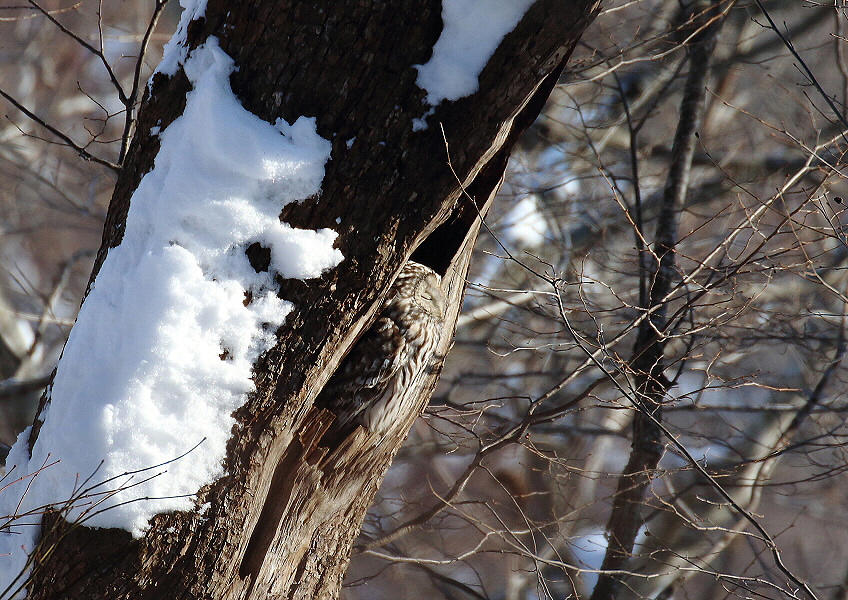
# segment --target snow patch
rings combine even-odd
[[[474,93],[479,89],[479,75],[505,36],[512,31],[535,0],[442,0],[443,31],[433,48],[433,53],[428,63],[414,66],[418,71],[417,85],[427,92],[426,102],[435,107],[444,100],[454,101]],[[421,119],[415,119],[416,130],[427,128]],[[430,111],[423,118],[429,117]]]
[[[540,198],[535,194],[530,193],[522,196],[503,219],[503,225],[505,229],[503,235],[504,239],[511,247],[534,248],[544,245],[549,230],[548,225],[540,206]]]
[[[168,76],[172,76],[176,74],[179,67],[186,63],[187,52],[186,41],[187,29],[190,22],[204,17],[208,0],[180,0],[180,5],[183,9],[175,34],[165,45],[163,49],[163,58],[154,73],[161,73]]]
[[[332,145],[317,134],[315,120],[303,117],[291,124],[281,121],[272,126],[244,109],[230,90],[229,77],[235,65],[212,38],[188,57],[184,69],[193,86],[183,114],[159,133],[161,144],[153,169],[143,177],[131,200],[123,242],[110,252],[78,316],[58,368],[44,422],[30,458],[27,451],[28,430],[9,452],[7,482],[23,477],[0,492],[0,515],[21,515],[0,533],[0,595],[21,571],[37,539],[42,506],[61,507],[69,498],[76,497],[66,516],[90,526],[123,528],[140,537],[154,513],[193,509],[195,491],[223,475],[222,462],[235,421],[231,416],[254,388],[251,366],[276,342],[276,332],[293,306],[278,298],[275,277],[312,278],[337,265],[344,257],[332,246],[337,234],[330,230],[298,230],[278,220],[282,206],[318,194]],[[255,272],[244,252],[253,242],[271,250],[270,272]],[[203,2],[183,2],[192,17],[202,13]]]

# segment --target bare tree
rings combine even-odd
[[[224,462],[225,476],[198,491],[195,511],[156,515],[142,539],[116,529],[92,529],[64,520],[73,503],[57,504],[44,515],[40,543],[31,556],[27,588],[32,598],[290,597],[327,598],[337,595],[351,544],[386,468],[429,394],[437,373],[417,383],[418,401],[383,433],[378,443],[361,427],[339,445],[318,445],[334,416],[311,405],[347,350],[372,319],[397,272],[410,256],[441,274],[447,300],[447,330],[453,329],[476,229],[502,177],[511,146],[542,107],[592,14],[595,2],[536,2],[502,41],[479,76],[479,91],[456,101],[426,104],[414,66],[426,63],[443,25],[440,3],[406,6],[403,11],[378,3],[368,8],[342,4],[280,6],[266,1],[233,6],[213,1],[185,29],[184,47],[189,56],[213,37],[237,67],[229,83],[245,109],[269,122],[314,114],[318,132],[334,146],[320,197],[287,206],[280,219],[301,229],[327,227],[345,217],[337,244],[346,259],[343,265],[306,285],[296,279],[279,280],[281,297],[296,298],[299,308],[287,317],[276,344],[254,367],[255,392],[236,414],[237,425]],[[127,150],[122,146],[116,162],[100,159],[44,120],[41,125],[84,157],[120,171],[91,280],[95,283],[111,249],[121,245],[131,197],[156,159],[160,143],[158,135],[180,116],[192,85],[181,66],[173,75],[157,73],[146,90],[136,121],[132,112],[139,85],[138,67],[126,100],[125,135],[137,131]],[[44,397],[28,442],[31,449],[39,442],[44,416],[53,403],[50,391]],[[268,270],[265,247],[243,248],[256,271]],[[430,128],[411,127],[424,114]],[[101,57],[103,52],[78,39],[85,48]],[[34,119],[37,115],[18,102],[15,106]],[[38,8],[48,20],[59,24],[58,17]],[[439,352],[446,352],[450,336],[445,334]]]
[[[297,59],[304,40],[334,24],[296,11],[290,20],[255,11],[245,18],[280,30],[280,43],[261,43],[240,23],[226,49],[241,65],[231,82],[248,107],[270,121],[329,105],[322,131],[336,133],[323,196],[286,208],[285,221],[311,227],[361,221],[363,236],[341,235],[347,262],[315,282],[283,281],[281,296],[309,300],[283,331],[284,353],[269,355],[262,386],[298,352],[312,379],[278,383],[278,396],[256,396],[239,417],[266,432],[231,444],[231,458],[255,442],[261,466],[243,464],[250,478],[229,477],[202,494],[222,494],[246,525],[236,583],[212,578],[217,591],[255,579],[254,594],[282,585],[325,568],[339,578],[355,529],[339,518],[321,521],[322,507],[353,522],[363,513],[380,479],[355,461],[366,455],[384,466],[395,449],[371,449],[364,429],[329,450],[319,440],[332,417],[308,407],[347,349],[373,319],[394,275],[409,255],[443,274],[453,323],[478,216],[485,214],[455,340],[433,401],[395,457],[366,517],[341,594],[348,598],[693,598],[751,597],[844,599],[848,575],[845,519],[845,310],[844,163],[848,77],[845,10],[838,3],[609,1],[579,42],[568,70],[531,83],[513,77],[541,46],[518,26],[493,57],[476,95],[440,106],[426,118],[429,130],[382,138],[423,105],[407,65],[422,63],[440,30],[437,7],[409,17],[408,58],[373,20],[335,37],[345,78],[320,77]],[[192,551],[217,543],[216,531],[192,546],[155,546],[117,559],[129,565],[144,551],[175,563],[175,573],[191,573]],[[538,85],[499,152],[478,154],[491,130]],[[120,144],[87,146],[70,117],[47,120],[99,157],[120,156]],[[149,121],[142,110],[139,132],[161,127],[172,114],[166,103],[151,102]],[[157,143],[139,135],[127,158],[148,169]],[[229,40],[230,30],[213,20],[193,24],[188,38],[199,45],[210,30]],[[408,104],[392,100],[404,87],[384,87],[386,71],[414,91]],[[61,541],[102,540],[108,532],[80,527]],[[538,30],[573,39],[553,12]],[[112,224],[135,183],[124,181],[113,206]],[[491,199],[512,142],[516,142],[499,196]],[[550,101],[525,136],[517,139],[551,89]],[[153,534],[181,520],[180,515],[156,517]],[[179,76],[155,81],[154,91],[180,87]],[[342,473],[357,474],[361,482],[341,492]],[[249,256],[261,268],[268,254],[255,246]],[[120,139],[124,113],[107,119]],[[359,492],[365,489],[348,513],[337,507]],[[116,75],[131,90],[133,68]],[[281,95],[273,99],[262,91],[270,80]],[[24,117],[14,118],[30,135],[36,131]],[[211,555],[198,571],[217,572]],[[69,25],[77,13],[51,13]],[[302,22],[304,35],[290,37],[294,22]],[[529,40],[510,55],[508,43]],[[249,503],[239,492],[260,491]],[[314,565],[329,553],[340,560]],[[295,340],[295,330],[317,336]],[[310,488],[310,497],[289,492]]]
[[[560,83],[542,116],[524,139],[502,193],[486,221],[491,235],[482,236],[457,340],[428,417],[390,472],[369,518],[349,579],[351,597],[411,579],[432,594],[466,598],[601,597],[605,598],[842,597],[845,568],[841,544],[844,464],[843,391],[844,240],[842,230],[844,126],[839,102],[846,76],[830,58],[845,51],[829,33],[844,28],[844,14],[832,6],[797,11],[779,3],[686,3],[607,4],[576,55],[575,70]],[[810,540],[828,538],[827,550]]]

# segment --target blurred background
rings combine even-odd
[[[685,80],[690,74],[692,1],[608,0],[583,39],[545,110],[514,152],[506,181],[488,217],[472,265],[464,308],[438,390],[390,470],[365,525],[342,596],[349,599],[485,598],[509,600],[591,597],[608,545],[607,526],[631,449],[635,389],[634,346],[652,281],[651,252],[670,169]],[[697,137],[688,192],[676,211],[676,259],[671,292],[663,299],[669,325],[663,332],[664,375],[671,384],[660,409],[668,435],[641,505],[621,509],[639,528],[620,575],[616,598],[805,598],[787,573],[808,583],[819,598],[848,599],[848,507],[845,346],[848,247],[845,234],[848,73],[848,9],[843,0],[721,2],[727,11],[707,75],[706,109]],[[154,6],[146,1],[51,3],[0,3],[0,90],[74,142],[75,149],[1,98],[0,143],[0,443],[8,446],[29,423],[76,314],[97,249],[115,176],[113,169],[81,154],[117,163],[126,116],[109,72],[129,91]],[[174,30],[180,8],[173,1],[163,11],[139,70],[142,86],[161,57],[161,47]],[[776,561],[771,545],[778,547],[785,569]]]

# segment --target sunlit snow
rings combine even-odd
[[[479,88],[479,75],[505,36],[512,31],[535,0],[442,0],[443,31],[433,48],[433,53],[429,61],[422,65],[416,65],[418,72],[417,85],[427,92],[426,102],[434,107],[444,100],[453,101],[476,92]],[[426,114],[423,119],[415,119],[414,130],[426,129]]]
[[[180,20],[176,29],[175,33],[163,48],[163,58],[155,71],[172,77],[180,66],[185,63],[187,48],[185,42],[189,23],[204,17],[208,0],[180,0],[180,5],[183,9]]]
[[[188,57],[184,71],[193,85],[183,115],[159,133],[161,147],[153,170],[144,176],[132,198],[123,242],[111,250],[80,312],[58,368],[48,409],[30,460],[26,451],[27,430],[9,454],[7,483],[50,464],[35,476],[12,484],[0,493],[0,515],[21,514],[64,501],[87,489],[67,515],[90,526],[123,528],[140,537],[153,514],[193,508],[193,493],[222,474],[225,445],[235,423],[231,415],[253,388],[251,369],[258,356],[273,345],[276,331],[293,305],[278,298],[274,277],[313,278],[342,261],[333,230],[299,230],[279,222],[282,206],[318,194],[332,145],[317,134],[314,119],[302,117],[293,123],[269,124],[243,109],[228,85],[233,63],[212,38]],[[0,537],[0,566],[0,593],[23,567],[37,537],[40,514],[17,519]],[[243,250],[255,241],[271,250],[271,273],[256,273]]]

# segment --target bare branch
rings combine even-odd
[[[157,24],[169,0],[156,0],[153,13],[151,17],[139,48],[139,53],[134,70],[133,81],[130,94],[125,103],[126,108],[125,123],[119,155],[118,163],[122,165],[128,149],[135,123],[135,112],[141,90],[141,72],[150,41]]]
[[[106,59],[105,55],[102,48],[102,31],[100,38],[101,48],[97,49],[79,36],[68,29],[63,25],[47,10],[42,7],[34,0],[26,0],[36,9],[65,34],[98,58],[105,68],[122,104],[127,105],[128,99],[113,70]],[[98,28],[101,20],[98,17]]]
[[[36,115],[7,93],[0,88],[0,95],[4,98],[33,121],[57,137],[68,146],[77,152],[81,158],[87,161],[91,161],[100,164],[109,168],[116,172],[120,172],[120,165],[107,161],[89,153],[86,148],[77,144],[69,137]]]

